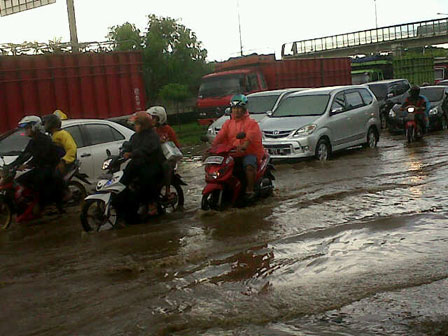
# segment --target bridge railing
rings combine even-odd
[[[324,37],[286,43],[282,45],[282,57],[291,57],[330,50],[355,47],[387,42],[440,36],[448,34],[448,18],[409,23],[354,32]]]

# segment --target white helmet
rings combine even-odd
[[[154,106],[150,108],[145,112],[149,113],[149,114],[154,117],[158,117],[159,121],[160,124],[162,125],[166,123],[167,121],[167,114],[165,108],[161,106]]]
[[[27,116],[23,118],[22,118],[18,124],[18,127],[21,128],[31,127],[32,131],[35,132],[39,132],[44,133],[44,129],[43,127],[41,118],[37,116]]]

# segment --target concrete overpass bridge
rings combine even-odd
[[[282,45],[282,58],[305,58],[328,57],[340,57],[383,52],[399,52],[406,48],[423,47],[429,45],[435,45],[448,43],[448,18],[438,19],[408,23],[342,34],[286,43]]]

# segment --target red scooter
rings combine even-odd
[[[246,179],[241,162],[241,158],[235,157],[236,152],[235,148],[224,145],[219,145],[209,150],[210,156],[204,161],[206,177],[205,178],[207,185],[203,188],[201,206],[202,210],[220,210],[224,209],[226,205],[237,206],[243,206],[247,204],[244,200],[244,195]],[[259,165],[257,172],[255,186],[255,199],[260,198],[265,198],[271,195],[273,191],[273,181],[275,178],[272,172],[276,170],[270,162],[270,157],[266,150],[264,157]]]
[[[39,217],[40,213],[35,213],[36,206],[39,201],[39,194],[19,184],[15,178],[17,173],[17,169],[3,167],[0,171],[0,230],[7,229],[12,221],[13,214],[17,214],[16,222],[23,222],[30,221]],[[75,177],[86,184],[90,184],[86,175],[79,172],[80,165],[77,161],[74,167],[64,178],[71,195],[70,198],[66,201],[65,206],[73,206],[80,205],[87,193],[83,184],[78,181],[71,180]]]
[[[407,114],[405,118],[405,131],[407,142],[410,143],[414,142],[417,139],[422,137],[423,133],[416,119],[417,112],[417,108],[414,106],[410,105],[406,107]]]

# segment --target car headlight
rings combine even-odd
[[[390,109],[389,116],[391,118],[395,118],[396,116],[396,115],[395,111],[391,110]]]
[[[433,107],[435,108],[430,109],[429,113],[430,115],[434,115],[438,114],[439,110],[438,107]]]
[[[103,170],[107,170],[109,168],[110,164],[112,161],[112,159],[108,159],[104,161],[103,164],[102,168]]]
[[[313,125],[308,125],[301,128],[296,131],[293,135],[295,137],[306,136],[312,134],[316,128],[316,125],[312,124]]]

